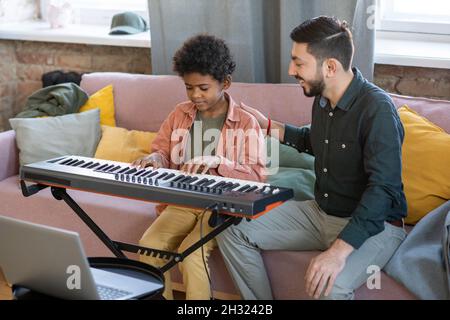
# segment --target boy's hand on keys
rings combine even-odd
[[[158,169],[163,167],[163,161],[162,156],[158,153],[153,153],[149,155],[138,159],[133,162],[132,162],[131,166],[141,169],[146,167],[151,165],[154,169]]]
[[[214,169],[218,167],[220,163],[221,159],[220,157],[216,156],[199,156],[201,157],[196,157],[186,162],[180,170],[190,174],[198,173],[202,174],[206,174],[207,173],[209,169]]]

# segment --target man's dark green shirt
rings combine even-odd
[[[364,79],[359,70],[353,68],[354,78],[334,109],[326,98],[318,95],[313,102],[311,128],[286,125],[284,143],[297,149],[315,156],[315,171],[316,175],[315,192],[315,199],[319,205],[327,214],[342,217],[352,217],[338,237],[357,249],[370,237],[384,230],[384,222],[398,220],[406,216],[406,199],[403,191],[401,151],[404,135],[404,130],[392,99],[382,90]]]

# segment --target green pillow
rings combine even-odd
[[[291,168],[280,168],[277,174],[268,176],[267,182],[272,185],[289,188],[293,189],[294,193],[294,199],[298,201],[302,201],[314,199],[314,190],[315,176],[314,171],[309,169]]]
[[[280,143],[277,139],[270,137],[266,139],[267,155],[267,160],[270,161],[268,165],[269,168],[275,167],[279,167],[300,168],[314,170],[314,157],[309,154],[305,153],[301,153],[296,149]],[[272,155],[272,150],[279,150],[279,153],[274,152]]]
[[[99,108],[86,112],[61,116],[42,118],[15,118],[9,120],[12,128],[15,130],[17,145],[19,149],[19,160],[21,165],[27,164],[65,155],[76,155],[89,157],[93,157],[99,141],[101,137],[100,116]]]

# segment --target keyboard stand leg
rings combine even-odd
[[[185,250],[172,260],[162,267],[160,269],[163,273],[167,271],[190,254],[215,237],[230,226],[234,224],[238,224],[242,219],[241,217],[230,216],[220,221],[221,223],[213,230],[198,241]]]
[[[52,187],[51,190],[53,196],[58,200],[64,200],[69,206],[81,219],[97,236],[112,252],[116,257],[121,258],[127,258],[122,251],[117,248],[115,244],[101,229],[88,215],[68,194],[64,188],[60,188]]]

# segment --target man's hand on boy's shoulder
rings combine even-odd
[[[148,166],[152,166],[155,169],[162,168],[163,166],[163,160],[162,156],[158,153],[153,153],[149,155],[138,159],[131,163],[131,166],[135,167],[139,169],[144,168]]]
[[[256,109],[243,104],[242,103],[241,108],[255,117],[259,124],[262,129],[267,129],[268,125],[268,118],[262,113]]]
[[[216,169],[219,165],[222,159],[218,156],[200,156],[192,159],[186,162],[181,169],[183,171],[189,173],[198,173],[205,174],[207,173],[209,169]]]

